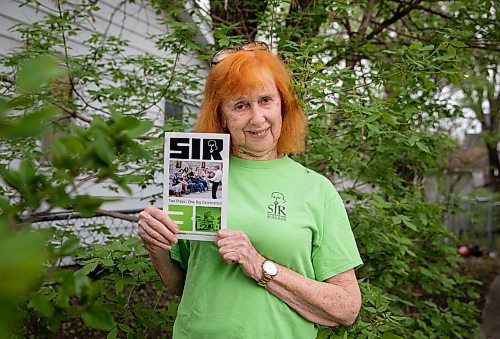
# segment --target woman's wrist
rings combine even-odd
[[[261,255],[258,252],[257,254],[254,261],[253,262],[253,271],[252,278],[257,282],[261,281],[263,276],[262,267],[263,262],[266,261],[266,258]]]
[[[146,249],[151,258],[164,258],[169,256],[169,253],[170,251],[160,247],[152,245],[153,246],[145,246]]]

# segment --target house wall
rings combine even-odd
[[[70,55],[78,55],[88,52],[88,48],[83,42],[95,32],[118,36],[129,41],[129,45],[125,48],[124,55],[136,55],[151,54],[161,58],[170,56],[155,46],[152,36],[165,34],[169,34],[169,28],[157,21],[157,16],[149,1],[139,1],[132,3],[125,1],[99,0],[98,5],[101,9],[93,14],[92,20],[78,19],[78,25],[82,30],[75,36],[67,38]],[[40,20],[48,14],[57,15],[57,2],[49,0],[38,1],[39,5],[31,3],[20,6],[25,2],[21,0],[0,0],[0,58],[25,45],[19,33],[14,31],[13,27],[17,25],[30,25]],[[117,201],[106,203],[102,208],[111,210],[126,209],[136,209],[147,205],[148,201],[142,199],[153,194],[162,192],[162,176],[160,173],[156,179],[157,184],[144,189],[132,187],[134,193],[130,196],[121,191],[117,193],[106,188],[107,183],[95,184],[88,184],[82,187],[82,191],[95,196],[116,199]],[[196,64],[208,69],[206,62],[200,61],[194,55],[181,55],[178,65],[192,65]],[[148,113],[156,125],[163,126],[164,122],[163,112],[153,108]],[[204,29],[197,37],[198,42],[208,42],[211,38],[207,34],[208,30]],[[182,111],[196,112],[197,108],[193,106],[185,105]],[[162,205],[159,200],[156,205]],[[199,24],[206,26],[206,22]],[[159,105],[164,106],[165,102]]]

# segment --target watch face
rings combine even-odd
[[[272,262],[271,261],[267,261],[263,264],[263,268],[266,273],[272,276],[273,276],[277,275],[278,271],[278,269],[276,265]]]

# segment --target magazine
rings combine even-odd
[[[228,134],[192,133],[166,132],[165,138],[164,187],[164,209],[179,226],[178,239],[214,241],[217,231],[227,227],[227,207],[229,151],[230,139]]]

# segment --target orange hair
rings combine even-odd
[[[212,67],[206,81],[203,101],[200,113],[195,128],[195,132],[206,133],[224,133],[220,108],[223,98],[238,96],[263,86],[262,80],[255,76],[261,73],[256,70],[267,69],[271,73],[282,101],[282,123],[281,134],[277,146],[277,154],[301,153],[304,148],[305,132],[307,120],[302,109],[299,104],[292,86],[290,74],[280,59],[269,51],[261,50],[250,51],[240,50],[229,55],[219,63]]]

